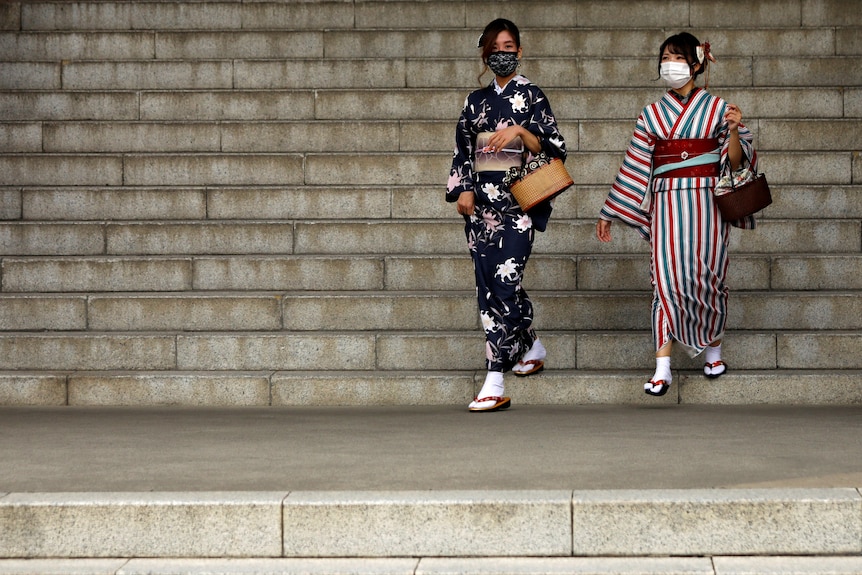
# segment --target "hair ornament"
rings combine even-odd
[[[715,63],[716,59],[711,53],[710,42],[706,42],[696,47],[696,55],[699,63],[703,65],[705,60]],[[709,89],[710,67],[706,66],[706,73],[705,88]]]
[[[696,47],[696,52],[697,58],[699,63],[703,64],[705,59],[709,60],[711,62],[716,63],[716,58],[712,54],[710,44],[709,42],[706,42]]]

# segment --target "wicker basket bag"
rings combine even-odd
[[[526,212],[543,201],[550,199],[558,195],[574,184],[562,160],[555,158],[549,159],[543,153],[538,158],[529,162],[524,168],[521,177],[510,186],[510,190],[522,209]]]

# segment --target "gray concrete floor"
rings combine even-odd
[[[439,407],[253,408],[0,408],[0,491],[36,492],[109,491],[560,489],[787,487],[862,487],[862,406],[825,407],[733,406],[515,406],[505,413],[469,414],[463,406]]]

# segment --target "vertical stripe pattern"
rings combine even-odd
[[[712,194],[718,177],[652,178],[652,155],[657,139],[718,138],[721,148],[721,169],[728,169],[729,131],[724,118],[727,102],[697,88],[686,104],[682,104],[670,93],[644,109],[639,117],[622,165],[601,211],[602,219],[621,221],[635,228],[651,245],[651,278],[653,286],[652,321],[655,349],[660,349],[673,340],[680,342],[693,355],[700,353],[707,345],[723,336],[727,313],[728,289],[725,283],[728,262],[727,255],[730,226],[752,229],[756,223],[752,217],[736,222],[727,222],[722,219]],[[750,131],[740,125],[739,130],[744,159],[756,171],[756,157]]]

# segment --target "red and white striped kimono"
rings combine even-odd
[[[652,326],[656,351],[675,340],[681,343],[692,356],[699,354],[705,347],[723,336],[726,321],[728,289],[725,285],[730,225],[750,229],[755,227],[753,216],[733,223],[722,219],[712,194],[720,173],[729,171],[729,128],[724,118],[727,102],[696,87],[684,105],[670,90],[661,100],[646,107],[640,115],[622,166],[599,216],[608,221],[619,220],[635,228],[651,245],[651,280],[654,290],[652,310]],[[659,140],[695,139],[700,145],[710,140],[716,147],[712,154],[700,156],[701,163],[685,152],[663,169],[674,168],[671,172],[657,173],[656,146],[678,148],[683,142],[659,142]],[[742,165],[748,164],[756,171],[756,158],[750,131],[740,124],[738,129],[743,153]]]

